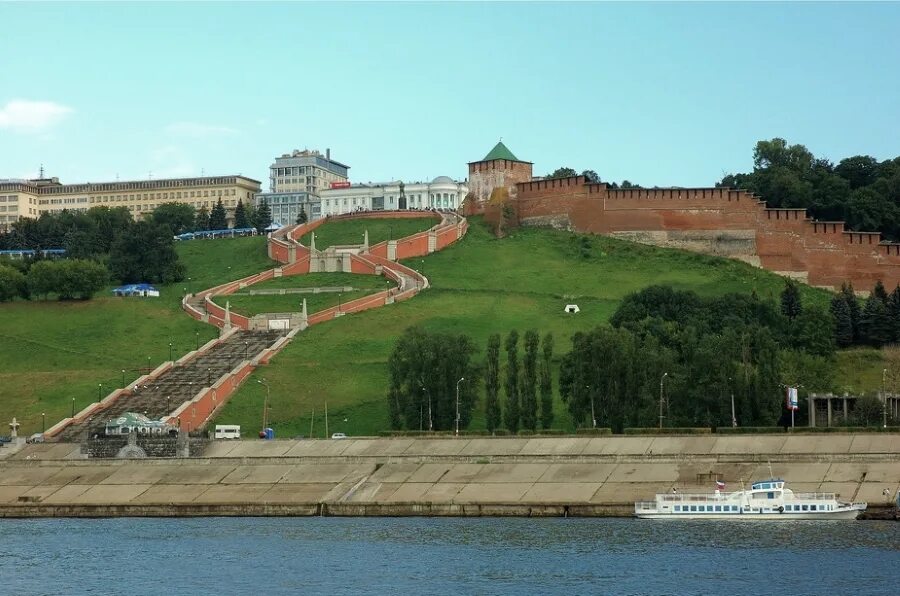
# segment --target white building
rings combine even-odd
[[[407,210],[457,210],[468,192],[466,182],[458,182],[446,176],[439,176],[429,183],[418,182],[406,184],[401,181],[382,183],[356,184],[341,188],[333,188],[320,191],[321,209],[322,216],[336,215],[358,211]]]
[[[332,159],[328,148],[324,155],[315,150],[295,150],[291,153],[277,157],[270,167],[270,192],[256,194],[255,203],[257,208],[264,199],[271,210],[273,221],[283,225],[294,224],[302,209],[306,214],[308,220],[318,219],[321,215],[319,193],[335,184],[343,184],[347,182],[349,166]]]

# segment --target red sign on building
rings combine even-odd
[[[331,183],[330,188],[334,189],[341,188],[349,188],[352,184],[348,181],[337,181]]]

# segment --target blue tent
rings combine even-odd
[[[149,284],[143,283],[141,284],[130,284],[121,286],[113,289],[112,292],[117,296],[128,296],[159,297],[160,294],[157,288]]]

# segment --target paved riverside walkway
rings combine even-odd
[[[728,492],[772,474],[784,478],[795,492],[835,492],[845,499],[869,502],[872,508],[885,504],[884,489],[895,495],[900,486],[900,435],[862,434],[821,436],[776,435],[685,437],[371,439],[214,442],[203,457],[182,459],[104,460],[79,458],[76,445],[57,444],[32,445],[0,463],[0,516],[98,515],[628,515],[635,500],[650,499],[654,494],[671,490],[711,492],[716,478],[726,481]]]

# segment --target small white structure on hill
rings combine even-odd
[[[565,307],[564,312],[572,314],[573,313],[579,313],[580,309],[578,305],[574,304],[567,304]]]

